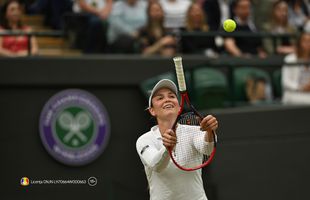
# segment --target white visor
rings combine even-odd
[[[155,92],[162,88],[167,88],[169,89],[177,95],[177,88],[174,82],[168,79],[163,79],[159,81],[153,88],[149,97],[148,108],[150,108],[151,107],[153,95],[155,94]]]

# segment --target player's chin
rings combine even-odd
[[[178,111],[175,107],[173,108],[167,108],[163,109],[163,112],[166,113],[177,114],[178,112]]]
[[[162,114],[170,118],[171,117],[177,116],[178,112],[174,109],[164,109]]]

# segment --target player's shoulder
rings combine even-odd
[[[136,144],[136,149],[140,156],[142,151],[146,148],[150,147],[151,146],[157,146],[159,141],[158,138],[160,138],[161,139],[159,135],[161,133],[158,133],[158,129],[155,128],[157,127],[153,127],[151,130],[143,134],[137,139]]]
[[[149,131],[143,134],[137,139],[137,143],[142,141],[143,140],[150,138],[151,138],[151,134],[150,136],[151,131]]]
[[[156,127],[152,127],[149,131],[143,134],[138,138],[136,143],[139,144],[137,143],[141,143],[145,141],[148,141],[156,139]]]

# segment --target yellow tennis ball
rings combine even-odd
[[[228,19],[224,21],[223,26],[224,30],[227,32],[233,32],[236,28],[236,23],[235,21],[231,19]]]

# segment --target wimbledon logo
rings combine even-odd
[[[83,165],[89,163],[98,157],[102,152],[107,143],[109,135],[109,121],[107,113],[104,107],[96,97],[86,91],[75,89],[71,89],[62,91],[54,95],[45,105],[40,117],[40,133],[41,139],[45,147],[52,157],[61,162],[68,165]]]

